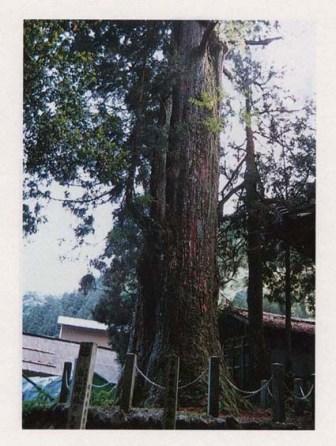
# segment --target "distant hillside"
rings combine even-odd
[[[68,293],[64,293],[62,297],[50,295],[42,295],[35,293],[26,293],[23,297],[23,332],[39,335],[58,336],[58,331],[57,320],[60,315],[83,318],[84,319],[92,319],[92,312],[100,299],[102,294],[101,290],[94,290],[85,295],[78,292]]]

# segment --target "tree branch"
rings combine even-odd
[[[199,48],[201,53],[202,53],[205,51],[207,43],[211,33],[215,27],[217,25],[218,21],[209,21],[203,34],[200,44]]]
[[[245,185],[245,181],[242,181],[242,182],[228,192],[229,193],[218,202],[218,225],[220,225],[223,221],[223,212],[224,204],[235,194],[239,191],[242,190]]]
[[[231,72],[223,66],[223,72],[226,77],[231,81],[232,81],[234,77],[233,76]]]
[[[287,114],[295,113],[299,112],[303,110],[303,108],[298,109],[294,109],[290,110],[283,108],[279,108],[275,109],[266,109],[257,112],[258,114],[259,115],[273,113],[289,113]]]
[[[242,189],[245,185],[245,181],[243,181],[235,187],[230,190],[227,195],[220,200],[220,204],[223,205],[235,194]]]
[[[83,204],[93,202],[107,195],[109,195],[113,193],[113,190],[109,190],[95,197],[93,197],[85,199],[64,199],[52,197],[50,196],[46,198],[52,200],[54,201],[70,203],[78,203]]]
[[[270,38],[255,40],[245,40],[245,43],[248,45],[255,46],[262,45],[260,46],[265,46],[277,40],[281,40],[284,38],[280,36],[277,37]]]
[[[223,188],[221,192],[222,198],[224,192],[232,182],[235,177],[238,173],[240,169],[240,168],[244,162],[246,158],[246,156],[244,156],[241,161],[240,161],[231,175],[231,176],[226,184]]]

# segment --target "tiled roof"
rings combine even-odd
[[[292,318],[291,323],[293,332],[303,333],[311,335],[315,335],[315,321],[311,319],[306,319]],[[277,329],[285,329],[285,316],[277,314],[265,312],[263,314],[263,322],[264,326]],[[246,323],[248,322],[248,310],[244,309],[237,308],[233,308],[231,311],[233,315],[241,320]]]

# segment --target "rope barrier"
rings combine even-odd
[[[111,385],[115,386],[115,383],[111,381],[112,382],[108,382],[100,385],[96,384],[92,384],[92,387],[95,388],[103,388],[109,385]]]
[[[156,383],[148,378],[138,367],[136,364],[136,369],[139,374],[148,382],[152,385],[160,389],[165,390],[165,387],[161,385]],[[204,370],[197,378],[190,382],[181,386],[177,386],[179,390],[184,389],[194,384],[203,378],[204,375],[206,374],[207,370]]]
[[[155,387],[156,387],[162,390],[165,390],[165,387],[161,385],[156,383],[148,378],[138,367],[136,364],[136,369],[139,374],[148,382]]]
[[[273,397],[272,393],[269,387],[269,385],[267,385],[267,389],[268,393],[269,394],[272,399]]]
[[[296,395],[294,395],[294,398],[298,400],[304,400],[308,399],[311,395],[314,387],[314,383],[309,390],[306,395],[305,395],[303,390],[301,386],[299,386],[302,396],[301,397]]]
[[[251,397],[254,395],[258,394],[264,387],[268,386],[272,379],[272,377],[258,389],[253,391],[247,391],[239,388],[233,384],[226,376],[225,378],[226,380],[232,388],[239,392],[243,394],[248,395]]]
[[[198,377],[189,383],[181,386],[178,386],[178,388],[179,390],[184,389],[194,384],[200,380],[201,380],[202,377],[206,374],[207,370],[204,370]]]

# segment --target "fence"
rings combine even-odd
[[[220,391],[220,357],[210,357],[207,367],[194,379],[188,383],[179,384],[179,378],[180,362],[177,356],[172,355],[167,358],[166,367],[165,385],[160,384],[151,379],[138,367],[136,354],[128,353],[126,357],[120,402],[120,407],[126,414],[131,409],[132,404],[135,380],[137,375],[141,376],[146,382],[164,392],[164,406],[163,429],[176,429],[176,416],[179,391],[192,386],[207,376],[208,392],[208,398],[207,415],[217,417],[219,413]],[[92,343],[81,343],[79,355],[74,368],[73,378],[70,382],[71,372],[71,363],[65,363],[62,379],[62,384],[59,401],[64,403],[70,401],[67,424],[68,429],[85,429],[92,387],[102,388],[112,383],[107,383],[97,386],[92,384],[97,345]],[[242,389],[232,382],[230,378],[225,377],[227,384],[244,398],[249,399],[258,397],[260,405],[265,408],[272,406],[273,421],[284,422],[286,418],[285,409],[285,393],[292,389],[286,389],[284,365],[275,362],[272,366],[272,376],[267,380],[263,380],[259,388],[254,390],[248,390]],[[304,402],[310,401],[313,413],[315,401],[314,390],[314,377],[312,377],[309,389],[305,391],[302,379],[295,379],[293,397],[295,404],[295,411],[297,415],[302,414]]]

